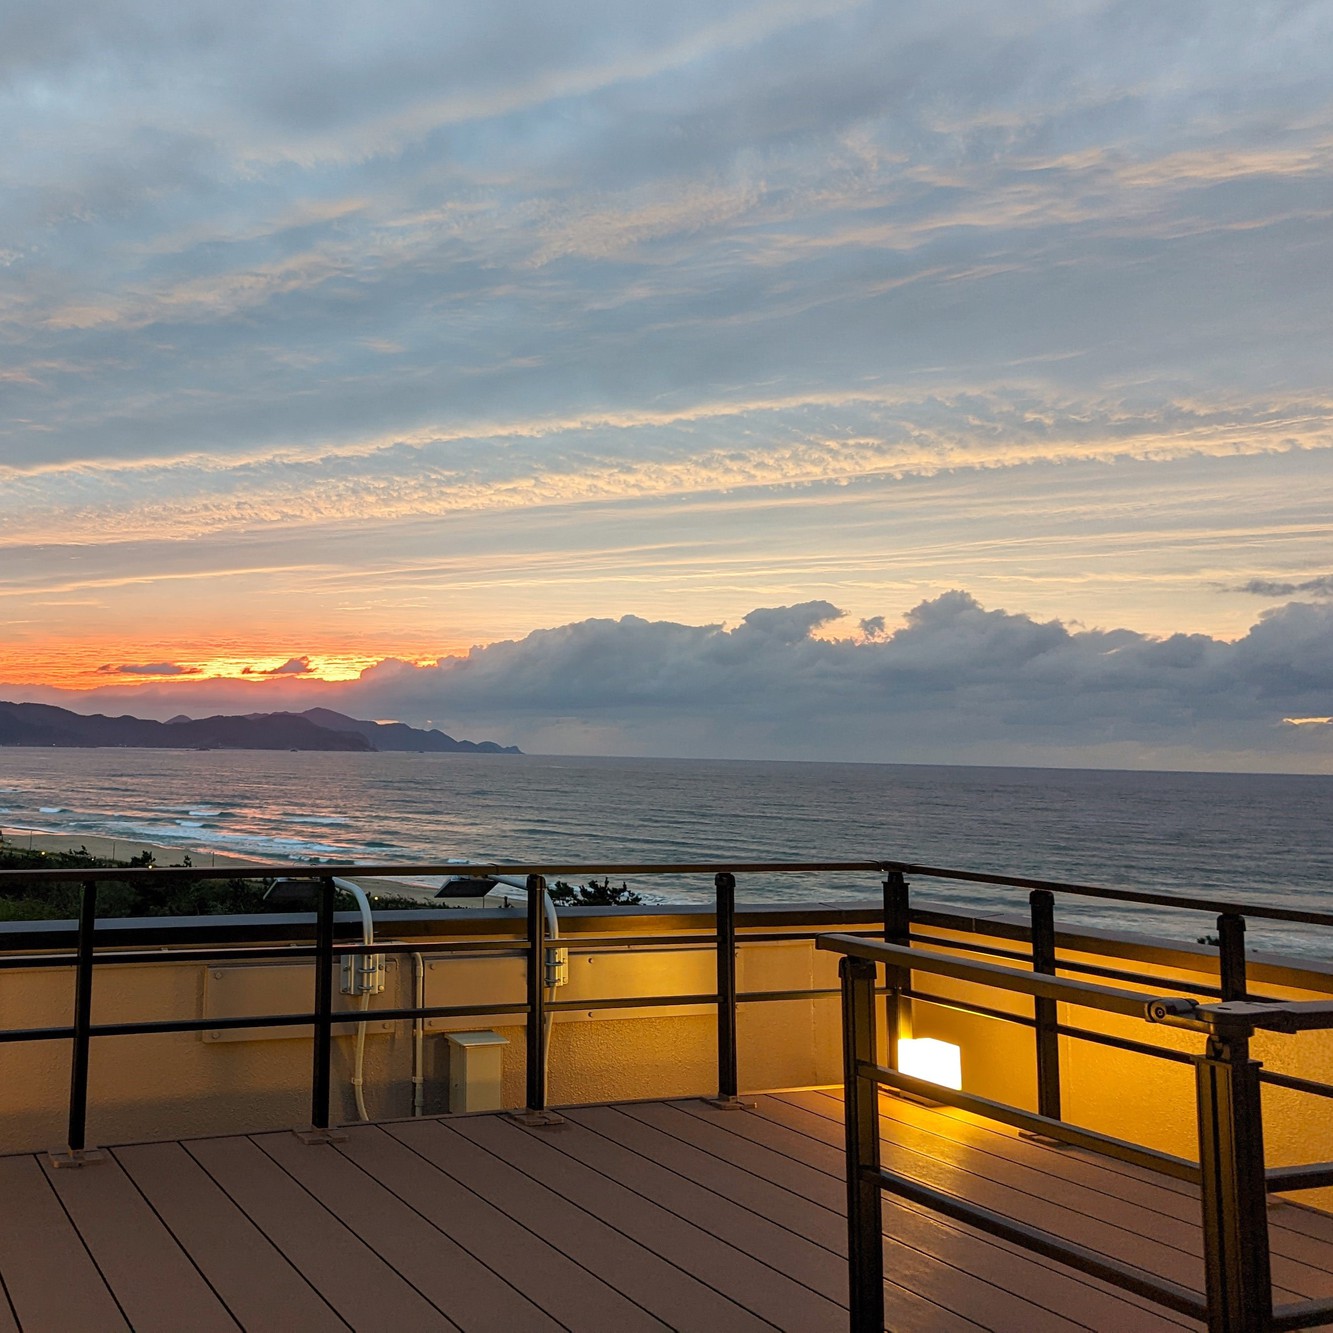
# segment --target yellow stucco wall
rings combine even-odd
[[[111,1143],[298,1126],[308,1123],[311,1050],[308,1032],[242,1031],[96,1038],[90,1070],[89,1142]],[[715,1020],[711,1006],[562,1013],[553,1028],[548,1097],[552,1105],[707,1094],[716,1092]],[[1196,1156],[1193,1069],[1064,1037],[1061,1041],[1064,1115],[1075,1123],[1191,1159]],[[161,961],[97,970],[95,1022],[162,1019],[309,1009],[313,975],[308,959],[281,964],[179,962],[166,950]],[[738,1018],[741,1088],[751,1090],[831,1084],[841,1079],[838,999],[828,996],[741,1006]],[[965,1089],[1018,1106],[1035,1109],[1035,1061],[1031,1029],[916,1000],[910,1019],[913,1032],[960,1045]],[[578,935],[571,937],[570,984],[559,991],[562,1000],[658,993],[682,996],[712,991],[715,963],[712,946],[682,943],[592,951]],[[0,1045],[0,1151],[30,1150],[64,1143],[70,1043],[59,1040]],[[427,1004],[450,1005],[522,1002],[525,963],[519,952],[449,957],[447,937],[418,944],[427,961]],[[1265,1091],[1266,1146],[1270,1166],[1333,1159],[1333,1102],[1271,1087]],[[836,957],[806,941],[744,942],[738,954],[741,992],[837,987]],[[431,1021],[425,1041],[426,1111],[447,1111],[448,1031],[491,1028],[509,1040],[503,1055],[504,1102],[516,1108],[524,1101],[524,1029],[513,1015]],[[374,1119],[411,1114],[411,1022],[372,1023],[367,1041],[366,1099]],[[0,970],[0,1028],[27,1028],[69,1022],[73,973],[62,968]],[[1274,1069],[1333,1083],[1333,1032],[1259,1036],[1253,1053]],[[1197,1035],[1061,1004],[1060,1021],[1193,1053],[1203,1048]],[[1030,1000],[917,972],[916,987],[1020,1014],[1031,1014]],[[334,1119],[352,1120],[351,1038],[338,1036],[334,1054]],[[390,959],[387,987],[373,1007],[408,1007],[413,999],[409,956]],[[1216,983],[1216,966],[1201,954],[1193,971],[1136,961],[1132,970],[1163,978],[1160,988],[1138,982],[1136,989],[1175,991],[1167,972]],[[1291,999],[1327,998],[1333,983],[1310,973],[1308,989],[1251,976],[1254,990]],[[931,934],[964,945],[974,934],[934,926]],[[1104,953],[1062,953],[1062,960],[1113,963]],[[848,928],[831,915],[820,928]]]

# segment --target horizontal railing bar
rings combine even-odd
[[[1275,1308],[1265,1327],[1273,1333],[1323,1326],[1333,1321],[1333,1299],[1323,1298],[1304,1302],[1292,1303]]]
[[[340,877],[394,879],[408,876],[457,877],[552,875],[711,875],[717,872],[783,874],[843,872],[877,874],[895,872],[934,879],[1050,892],[1106,900],[1333,927],[1333,914],[1196,897],[952,869],[890,859],[784,862],[464,864],[356,864],[309,866],[282,864],[217,867],[173,867],[24,870],[0,870],[0,894],[8,877],[34,882],[94,882],[106,880],[135,884],[168,878],[180,883],[222,879],[321,879]]]
[[[1031,955],[1030,951],[1008,949],[997,946],[977,944],[964,940],[955,940],[940,936],[934,936],[913,932],[908,935],[908,944],[927,944],[946,949],[956,949],[967,952],[1009,959],[1018,962],[1030,963]]]
[[[295,944],[258,947],[221,945],[188,949],[172,947],[126,950],[107,943],[96,955],[96,965],[143,965],[152,963],[235,962],[312,959],[317,952],[314,946]],[[423,953],[435,958],[466,952],[523,952],[526,945],[522,934],[493,939],[451,939],[447,942],[387,940],[366,944],[351,940],[335,941],[334,956]],[[598,937],[579,933],[549,938],[550,947],[568,948],[577,953],[614,951],[619,948],[675,946],[715,947],[714,934],[678,935],[674,934]],[[76,961],[73,953],[0,956],[0,970],[68,967]],[[826,931],[750,933],[738,927],[738,943],[786,941],[813,941]],[[878,932],[847,932],[869,938],[878,938]]]
[[[1194,1018],[1196,1007],[1193,1002],[1176,997],[1157,996],[1018,970],[987,963],[954,958],[902,946],[866,941],[842,934],[822,935],[816,947],[892,966],[978,982],[1006,990],[1138,1018],[1206,1031],[1206,1025]]]
[[[1292,909],[1240,904],[1226,901],[1144,891],[1111,889],[1092,885],[956,870],[898,861],[880,862],[880,868],[914,876],[1050,892],[1206,912],[1212,914],[1232,914],[1255,918],[1287,921],[1310,925],[1333,926],[1333,914]]]
[[[1288,1167],[1270,1168],[1266,1171],[1266,1181],[1268,1193],[1283,1192],[1325,1187],[1333,1184],[1333,1162],[1323,1162]]]
[[[1158,976],[1111,967],[1061,960],[1056,961],[1060,971],[1077,973],[1081,975],[1096,976],[1137,984],[1162,985],[1191,994],[1220,999],[1222,994],[1220,987],[1169,976]]]
[[[48,1040],[67,1040],[73,1037],[75,1029],[71,1026],[0,1030],[0,1044]]]
[[[90,1032],[94,1036],[126,1036],[263,1027],[299,1026],[314,1023],[318,1015],[310,1014],[244,1016],[193,1020],[162,1020],[94,1025]],[[527,1006],[523,1003],[482,1005],[432,1006],[420,1009],[334,1010],[332,1020],[335,1025],[422,1018],[465,1018],[483,1014],[525,1014]]]
[[[1154,1058],[1160,1058],[1179,1063],[1194,1065],[1194,1058],[1185,1052],[1091,1030],[1071,1025],[1058,1024],[1056,1030],[1062,1035]]]
[[[412,876],[456,878],[512,877],[568,875],[712,875],[722,870],[737,873],[879,873],[883,866],[876,860],[844,861],[830,860],[806,862],[572,863],[520,864],[356,864],[306,866],[283,863],[237,867],[66,868],[0,871],[0,887],[7,877],[42,882],[91,882],[107,880],[128,883],[143,883],[166,878],[180,883],[222,879],[290,879],[367,878],[391,879]]]
[[[862,1075],[883,1086],[892,1088],[1052,1138],[1128,1163],[1193,1184],[1200,1183],[1200,1167],[1192,1161],[1147,1148],[973,1094],[969,1094],[876,1065],[864,1064],[861,1068]]]
[[[1199,1295],[1181,1286],[1108,1258],[1050,1233],[1002,1216],[988,1209],[882,1168],[877,1175],[883,1189],[914,1204],[1063,1264],[1187,1316],[1206,1321],[1208,1316],[1206,1301]]]
[[[1333,1085],[1261,1068],[1260,1075],[1261,1081],[1272,1085],[1328,1098],[1333,1097]]]
[[[1105,978],[1137,984],[1164,985],[1192,994],[1220,999],[1222,992],[1220,987],[1172,976],[1160,976],[1118,968],[1057,958],[1057,971]],[[952,940],[944,937],[913,933],[909,938],[911,943],[924,943],[947,949],[954,949],[973,954],[1005,958],[1021,963],[1030,963],[1030,952],[977,944],[961,940]],[[1252,1000],[1279,1002],[1276,998],[1251,993]],[[844,932],[850,934],[867,932]]]
[[[902,988],[899,993],[909,998],[918,1000],[938,1006],[976,1015],[1014,1023],[1026,1027],[1035,1027],[1035,1020],[1031,1017],[1013,1014],[1006,1011],[987,1006],[921,991],[915,988]]]

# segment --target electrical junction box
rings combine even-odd
[[[449,1045],[449,1090],[448,1111],[452,1114],[503,1110],[502,1089],[502,1066],[503,1048],[510,1043],[493,1030],[449,1033],[446,1038]]]

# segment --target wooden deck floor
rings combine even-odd
[[[0,1330],[86,1330],[434,1330],[845,1329],[841,1103],[832,1093],[808,1092],[761,1097],[752,1111],[718,1110],[698,1100],[572,1110],[562,1127],[530,1130],[501,1115],[353,1127],[342,1145],[308,1147],[288,1132],[115,1148],[101,1164],[56,1172],[38,1155],[1,1158]],[[885,1164],[1197,1289],[1202,1279],[1197,1197],[1184,1185],[1084,1154],[1042,1147],[971,1117],[884,1099]],[[888,1323],[894,1330],[1177,1330],[1192,1322],[911,1207],[890,1202],[885,1210]],[[1333,1295],[1333,1218],[1286,1204],[1271,1213],[1275,1282],[1280,1300]]]

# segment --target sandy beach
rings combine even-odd
[[[147,851],[152,853],[157,869],[182,864],[186,849],[131,839],[114,839],[98,835],[68,834],[4,825],[0,830],[0,845],[49,852],[86,851],[95,858],[127,861]],[[378,895],[407,897],[427,902],[434,900],[434,889],[384,878],[358,877],[356,881],[374,898]],[[260,861],[227,854],[196,850],[188,853],[194,869],[229,868],[240,870],[261,865],[281,865],[287,863],[282,858]],[[292,865],[308,869],[308,862],[292,861]],[[467,900],[466,906],[478,905],[477,900]]]
[[[117,838],[79,833],[62,833],[11,826],[0,826],[0,846],[51,852],[86,851],[95,858],[125,861],[141,856],[146,851],[151,853],[158,868],[181,864],[188,853],[194,868],[210,868],[214,866],[233,866],[240,868],[262,864],[278,864],[280,859],[262,863],[258,861],[210,851],[194,851],[133,839]]]

